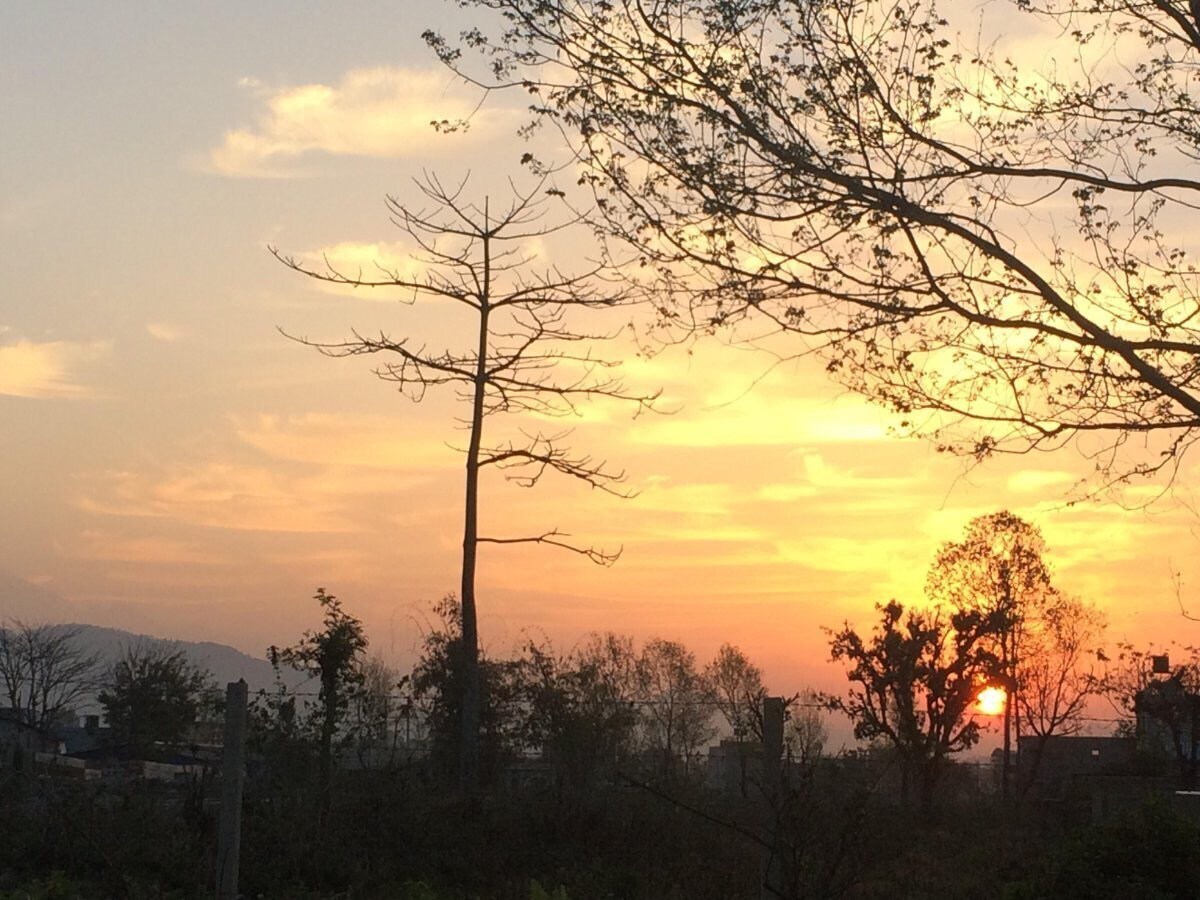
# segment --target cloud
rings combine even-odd
[[[104,342],[82,343],[61,341],[38,343],[23,340],[16,343],[0,347],[0,395],[34,398],[80,398],[94,396],[94,390],[80,381],[75,370],[107,354],[111,346]]]
[[[222,175],[248,177],[294,177],[300,173],[292,166],[304,154],[321,152],[331,155],[400,158],[427,153],[439,135],[430,122],[471,118],[472,132],[486,131],[498,113],[489,110],[473,115],[479,98],[471,98],[463,86],[449,79],[443,69],[425,70],[381,67],[347,71],[336,85],[311,84],[270,89],[253,79],[242,79],[241,86],[258,93],[265,105],[253,127],[226,132],[221,143],[207,154],[207,168]]]
[[[284,417],[264,415],[236,423],[236,435],[244,442],[272,459],[291,462],[312,463],[328,466],[367,466],[385,469],[394,468],[411,475],[414,471],[458,467],[459,460],[456,454],[426,432],[414,433],[412,427],[397,417],[326,414],[304,414]]]
[[[158,340],[168,343],[175,343],[182,339],[183,335],[183,330],[172,324],[160,322],[148,322],[145,327],[148,334]]]
[[[366,242],[344,241],[327,247],[298,254],[297,260],[305,269],[320,273],[331,272],[351,280],[360,280],[368,282],[393,280],[397,278],[417,282],[422,282],[426,267],[418,262],[402,242]],[[316,289],[339,295],[392,303],[413,300],[413,291],[396,287],[366,288],[335,282],[317,281]]]
[[[219,461],[203,461],[191,465],[181,464],[164,471],[101,473],[77,500],[81,509],[92,513],[125,517],[170,519],[204,527],[247,531],[331,533],[357,531],[338,498],[324,494],[320,485],[308,480],[296,479],[271,468],[238,465]]]

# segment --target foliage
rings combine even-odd
[[[1200,881],[1200,834],[1194,821],[1161,801],[1148,803],[1134,813],[1116,822],[1083,832],[1065,844],[1039,888],[1038,896],[1051,896],[1065,900],[1123,900],[1130,897],[1163,900],[1195,896],[1196,886]]]
[[[1085,658],[1098,642],[1105,623],[1095,607],[1061,593],[1054,586],[1044,555],[1047,547],[1039,529],[1011,512],[1002,511],[972,519],[962,540],[948,542],[941,547],[927,577],[927,591],[932,598],[953,608],[1001,613],[1009,626],[993,640],[1004,670],[1000,674],[1007,694],[1005,728],[1014,719],[1018,736],[1023,728],[1034,738],[1030,760],[1025,767],[1029,785],[1033,783],[1049,738],[1078,733],[1092,684],[1090,671],[1085,666]]]
[[[828,738],[828,729],[820,710],[827,708],[827,704],[820,703],[820,696],[810,691],[802,694],[787,706],[784,736],[784,746],[787,759],[802,765],[811,764],[823,754]]]
[[[716,731],[712,726],[713,698],[709,684],[697,668],[694,654],[678,642],[656,638],[648,641],[636,659],[634,677],[638,699],[643,708],[642,727],[647,748],[655,752],[661,762],[658,767],[659,775],[670,776],[681,767],[684,775],[691,771],[697,754]]]
[[[525,746],[539,749],[543,758],[561,768],[566,782],[577,790],[613,779],[632,755],[639,716],[633,704],[635,657],[631,639],[611,633],[591,635],[564,658],[556,656],[551,647],[530,643],[520,661],[520,691],[527,713],[524,736]]]
[[[736,740],[762,739],[762,705],[767,693],[762,681],[762,671],[751,662],[739,648],[727,643],[721,646],[716,657],[705,667],[704,676],[712,692],[715,705],[729,726]]]
[[[101,667],[100,658],[78,646],[81,630],[75,626],[52,625],[34,625],[14,619],[0,626],[0,695],[8,708],[20,716],[21,722],[45,733],[64,716],[72,713],[75,705],[89,695],[99,679]]]
[[[752,320],[758,333],[798,335],[797,354],[817,346],[834,378],[900,413],[904,426],[976,458],[1078,442],[1093,455],[1101,483],[1162,471],[1172,473],[1200,429],[1198,290],[1186,226],[1200,186],[1191,173],[1200,145],[1200,97],[1194,77],[1200,34],[1188,7],[1177,0],[1028,0],[946,11],[932,0],[808,2],[466,0],[465,5],[499,14],[466,30],[458,43],[432,32],[425,37],[446,63],[485,86],[528,92],[535,121],[565,135],[582,184],[594,192],[597,228],[637,249],[641,273],[655,272],[666,322],[694,332]],[[1018,54],[1045,41],[1042,69],[1023,63]],[[1151,436],[1145,452],[1124,453],[1138,434]],[[556,164],[527,155],[536,168]]]
[[[318,707],[313,711],[319,735],[319,776],[323,794],[327,794],[331,782],[335,740],[345,722],[354,697],[364,682],[361,660],[368,643],[361,621],[345,612],[339,599],[319,587],[314,598],[323,610],[323,628],[318,631],[306,631],[297,645],[281,649],[272,645],[268,650],[268,657],[274,667],[285,665],[319,679]]]
[[[831,659],[849,664],[847,676],[852,685],[847,696],[830,698],[830,707],[844,712],[853,722],[855,736],[861,740],[885,739],[895,748],[904,766],[906,783],[915,776],[922,811],[931,811],[935,786],[949,755],[972,747],[979,739],[979,725],[970,714],[980,687],[1001,673],[1001,662],[994,650],[996,639],[1009,625],[1003,611],[956,610],[948,614],[938,609],[905,612],[895,600],[877,607],[881,619],[868,642],[848,625],[831,636]]]
[[[159,643],[131,642],[124,645],[108,673],[99,701],[104,708],[114,741],[145,754],[157,743],[179,744],[200,716],[214,712],[220,701],[210,671],[190,662],[182,649]]]
[[[432,609],[439,622],[424,635],[421,654],[412,672],[411,684],[416,705],[424,720],[430,742],[432,759],[442,781],[454,780],[459,773],[463,687],[467,665],[463,639],[461,606],[453,595],[447,595]],[[480,657],[481,694],[480,723],[480,781],[487,785],[495,775],[501,763],[512,755],[520,744],[521,722],[514,709],[519,693],[516,662],[493,661]]]

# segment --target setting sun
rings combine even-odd
[[[977,698],[977,710],[984,715],[999,715],[1004,712],[1006,700],[1006,693],[1002,687],[989,686],[981,690]]]

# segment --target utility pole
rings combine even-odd
[[[222,761],[222,788],[219,818],[216,900],[238,900],[240,894],[238,889],[242,800],[245,769],[245,743],[247,727],[248,686],[244,679],[227,684]]]

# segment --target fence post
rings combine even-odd
[[[245,770],[245,742],[247,727],[248,686],[244,679],[227,684],[222,763],[222,784],[219,820],[216,891],[217,900],[238,900],[239,865],[242,799]]]

